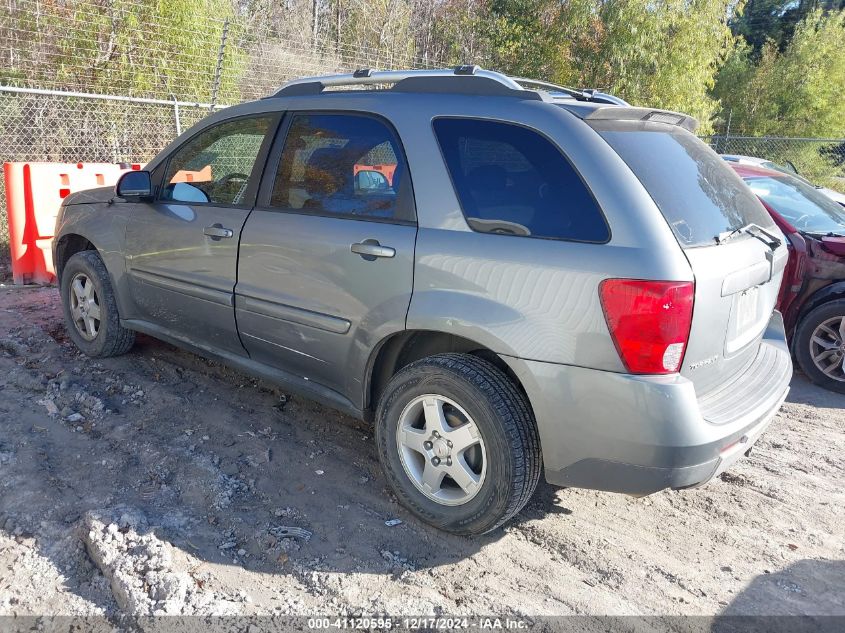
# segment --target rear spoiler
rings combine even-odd
[[[671,111],[636,107],[607,106],[597,108],[582,118],[593,121],[602,120],[631,121],[649,121],[677,125],[691,132],[695,131],[699,124],[695,117]]]
[[[583,120],[596,121],[629,121],[656,122],[679,126],[691,132],[695,131],[699,124],[695,118],[685,114],[664,110],[626,106],[589,104],[577,102],[570,104],[559,104]]]

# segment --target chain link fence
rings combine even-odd
[[[170,141],[216,107],[266,96],[290,78],[370,67],[379,69],[443,67],[438,61],[416,57],[412,46],[390,22],[389,13],[374,22],[380,46],[349,45],[324,25],[316,27],[307,14],[295,13],[296,3],[275,3],[275,19],[240,16],[187,20],[191,12],[178,2],[152,3],[146,0],[0,0],[0,161],[107,162],[147,162]],[[800,174],[833,188],[845,189],[845,140],[715,136],[704,139],[720,153],[741,153],[795,165]],[[7,241],[5,185],[0,178],[0,251]]]
[[[845,193],[845,139],[831,139],[716,135],[704,138],[716,152],[723,154],[734,154],[762,158],[782,166],[792,167],[799,174],[816,184],[827,186]]]
[[[97,162],[147,162],[182,130],[186,129],[209,113],[209,105],[134,99],[117,99],[98,96],[71,96],[57,92],[51,93],[10,92],[0,86],[0,150],[4,161]]]
[[[423,59],[414,54],[412,41],[392,33],[390,13],[372,17],[380,46],[352,45],[296,12],[296,2],[270,3],[266,12],[238,13],[225,18],[198,16],[196,9],[179,2],[156,3],[145,0],[0,0],[0,85],[172,100],[232,103],[263,97],[292,77],[366,68],[428,68],[442,65],[436,60]],[[210,11],[215,0],[208,0],[206,9]]]
[[[0,161],[109,162],[147,162],[181,132],[218,107],[269,95],[291,77],[351,71],[360,68],[429,68],[441,65],[415,57],[407,46],[352,46],[319,31],[315,34],[291,18],[285,34],[265,23],[239,18],[210,18],[185,24],[185,9],[161,7],[142,0],[0,0]],[[0,177],[0,251],[7,240],[5,185]]]
[[[209,105],[104,96],[72,95],[48,91],[22,92],[0,87],[0,162],[44,161],[73,163],[80,162],[147,162],[183,130],[187,129],[210,112]],[[0,249],[5,250],[8,234],[4,178],[0,178]]]

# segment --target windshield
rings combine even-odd
[[[714,244],[716,236],[751,224],[774,228],[774,222],[759,202],[722,158],[696,137],[680,127],[649,123],[609,121],[596,123],[592,125],[629,166],[650,194],[673,231],[683,248]]]
[[[797,229],[804,232],[825,235],[829,233],[845,234],[845,210],[832,200],[812,187],[797,179],[790,177],[750,177],[745,180],[752,191],[767,203]]]

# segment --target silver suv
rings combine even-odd
[[[58,219],[54,254],[69,333],[81,350],[94,357],[125,353],[139,331],[218,360],[375,424],[377,448],[387,480],[398,498],[420,519],[451,532],[474,535],[492,530],[517,513],[530,498],[542,472],[549,483],[639,495],[700,485],[718,475],[752,446],[785,399],[792,370],[779,312],[773,311],[788,251],[766,211],[731,169],[692,133],[696,122],[682,114],[617,105],[611,96],[515,79],[469,66],[451,71],[373,72],[295,80],[269,98],[218,111],[181,136],[140,171],[127,173],[114,190],[94,189],[67,197]]]

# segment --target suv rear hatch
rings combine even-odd
[[[602,117],[587,121],[622,158],[647,190],[671,228],[690,264],[695,278],[695,298],[690,334],[680,373],[693,382],[700,402],[731,389],[742,389],[748,380],[768,378],[760,373],[767,364],[769,370],[788,371],[788,360],[777,359],[774,367],[768,350],[761,350],[761,341],[772,316],[787,256],[783,236],[756,197],[719,156],[687,130],[690,119],[676,114],[678,124],[656,122],[654,115],[648,120],[612,120],[603,108]],[[657,121],[667,121],[673,114],[660,112]],[[732,385],[744,371],[750,375],[739,384]],[[606,108],[629,114],[634,108]],[[721,421],[724,416],[715,416],[711,421]]]

